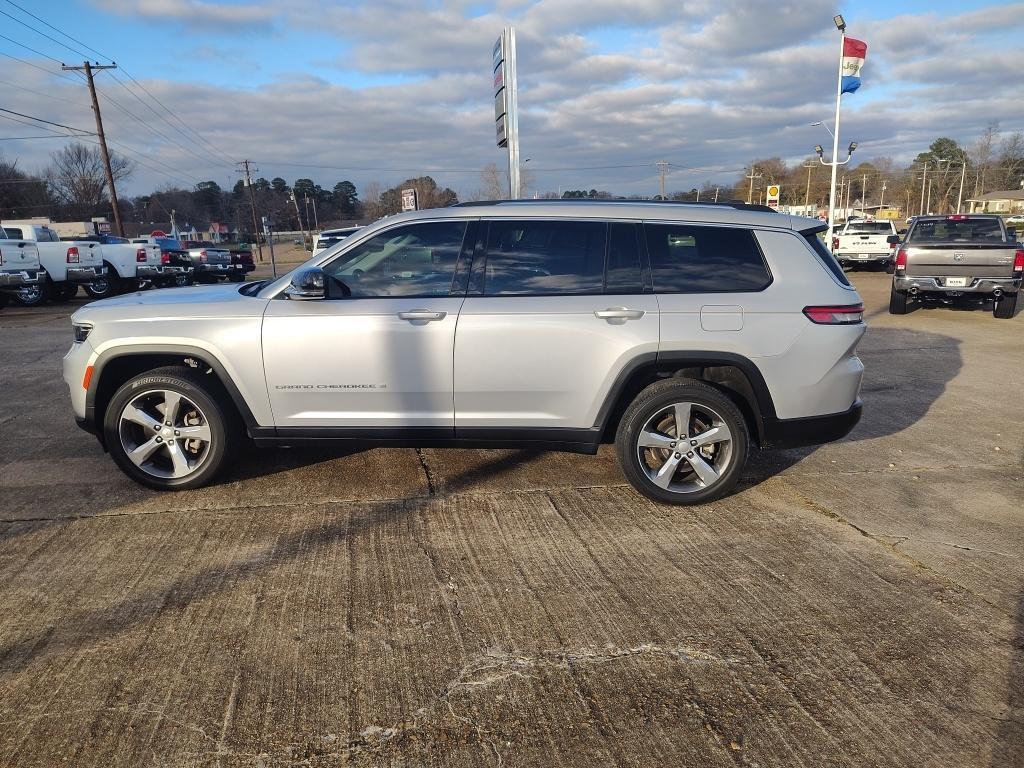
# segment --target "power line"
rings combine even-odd
[[[9,4],[20,10],[27,15],[33,18],[63,36],[91,51],[102,58],[112,61],[113,60],[85,43],[75,38],[50,24],[43,19],[37,16],[12,0],[4,0]]]
[[[26,49],[35,54],[58,64],[62,64],[63,63],[59,60],[25,44],[1,34],[0,33],[0,38]]]
[[[78,54],[88,58],[88,54],[86,54],[37,29],[25,22],[10,14],[5,11],[0,10],[0,14],[9,18],[19,24],[47,39],[73,51]]]
[[[29,139],[41,139],[45,138],[49,139],[58,138],[69,138],[67,135],[54,133],[49,135],[31,136],[4,137],[0,137],[0,141],[28,140]]]
[[[50,125],[56,126],[68,130],[75,131],[89,135],[94,135],[90,132],[86,131],[59,123],[39,118],[3,108],[0,108],[0,112],[4,112],[14,115]]]

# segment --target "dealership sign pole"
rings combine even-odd
[[[510,26],[505,28],[493,47],[492,64],[495,105],[496,137],[497,146],[507,148],[508,157],[509,198],[517,200],[520,196],[520,174],[517,95],[516,54],[515,28]]]

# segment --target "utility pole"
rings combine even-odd
[[[669,163],[666,161],[659,161],[655,164],[659,167],[660,173],[660,199],[665,200],[666,198],[665,181],[667,170]]]
[[[318,216],[316,206],[316,200],[315,195],[312,199],[313,212],[314,216],[314,222],[315,228],[319,233],[319,229]]]
[[[920,209],[920,215],[924,215],[925,211],[925,190],[927,177],[928,163],[925,163],[924,166],[922,178]]]
[[[173,208],[170,212],[171,236],[176,239],[178,238],[178,234],[176,225],[175,216],[176,210]]]
[[[308,230],[308,219],[304,228],[297,201],[297,197],[293,190],[290,194],[290,198],[294,205],[299,227],[304,233],[307,239],[312,239]]]
[[[962,164],[962,172],[957,205],[957,215],[961,212],[964,185],[965,181],[966,171],[966,160],[964,160]]]
[[[715,195],[714,202],[718,203],[719,199],[719,195],[720,187],[716,187],[715,191]]]
[[[89,60],[85,61],[82,66],[66,66],[62,64],[62,71],[85,71],[91,97],[102,158],[104,163],[106,178],[109,187],[114,219],[119,237],[126,237],[120,211],[109,154],[106,142],[94,81],[93,72],[98,71],[117,68],[116,62],[109,65],[90,64]]]
[[[750,182],[749,186],[747,204],[751,204],[753,199],[753,189],[754,179],[762,178],[763,174],[755,174],[756,167],[752,165],[749,173],[746,177]]]
[[[250,161],[246,159],[237,163],[244,166],[244,171],[240,170],[245,176],[245,185],[249,188],[254,234],[258,250],[258,257],[260,262],[263,263],[263,258],[262,245],[260,241],[259,227],[256,206],[255,196],[251,178],[251,171],[258,171],[258,168],[250,168]]]
[[[879,210],[880,214],[883,206],[884,200],[884,195],[887,188],[887,182],[883,180],[881,188],[879,204]]]
[[[929,213],[931,209],[931,199],[932,193],[933,179],[929,179],[928,185],[927,196],[927,209]]]
[[[304,193],[304,206],[305,216],[307,224],[307,230],[310,217],[309,214],[309,198],[308,193]]]
[[[861,200],[862,210],[862,214],[866,215],[866,204],[867,200],[866,195],[866,183],[867,175],[865,172],[862,176],[862,193]]]
[[[805,215],[809,212],[807,210],[809,206],[809,195],[811,179],[811,171],[814,166],[814,162],[806,163],[802,166],[808,170],[805,194],[804,213]]]

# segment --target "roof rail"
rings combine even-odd
[[[777,213],[776,209],[760,204],[750,204],[739,201],[698,202],[693,201],[659,200],[616,198],[550,198],[548,199],[486,200],[454,203],[451,207],[467,207],[509,205],[558,204],[606,203],[617,204],[652,205],[672,205],[722,207],[743,210]]]

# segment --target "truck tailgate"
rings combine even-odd
[[[1013,245],[965,244],[939,244],[932,246],[907,246],[903,248],[907,256],[906,275],[911,276],[930,276],[1011,277],[1013,273],[1013,265],[1016,249]]]
[[[67,241],[60,244],[67,249],[77,248],[78,252],[78,258],[77,265],[81,267],[101,266],[104,262],[102,247],[99,243],[92,241]]]
[[[884,253],[890,250],[886,235],[864,234],[850,234],[839,236],[839,249],[845,252],[860,253]]]
[[[34,270],[40,267],[38,247],[31,241],[2,239],[0,243],[0,268],[6,271],[21,270]]]

